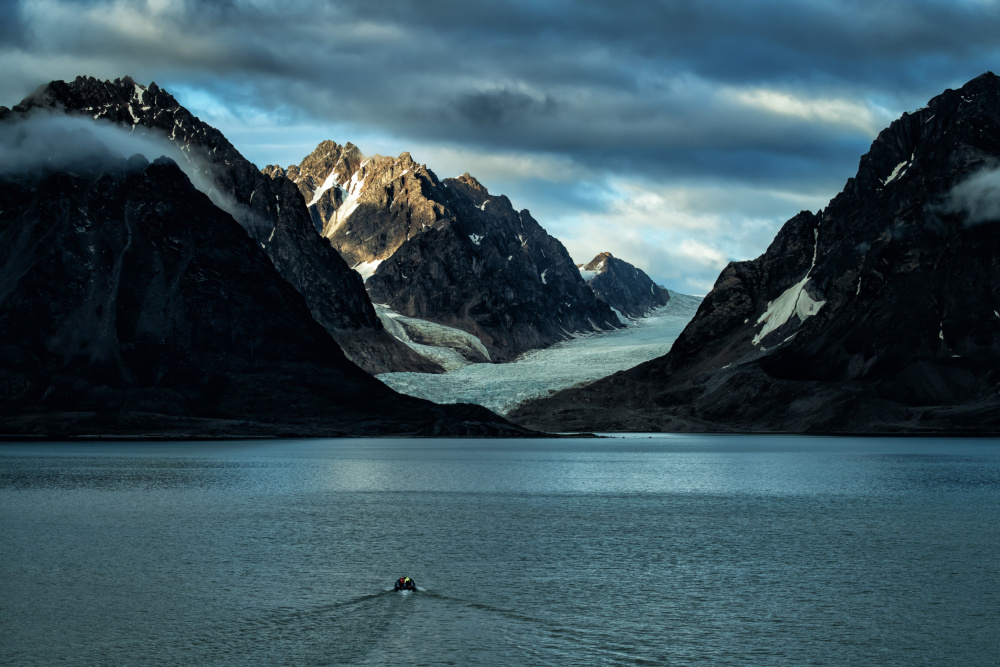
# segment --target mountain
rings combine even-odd
[[[273,165],[264,169],[265,173],[294,180],[310,207],[315,225],[352,267],[367,277],[366,286],[372,300],[408,317],[429,320],[469,332],[480,339],[494,361],[508,361],[526,350],[548,346],[577,332],[614,329],[622,326],[616,315],[588,289],[564,247],[535,221],[527,210],[516,211],[504,195],[493,195],[470,174],[442,180],[406,152],[395,158],[380,156],[365,158],[353,144],[322,143],[301,164],[283,169]]]
[[[627,317],[636,318],[644,316],[652,310],[666,305],[670,298],[668,290],[656,284],[642,271],[629,263],[614,257],[608,251],[599,254],[588,263],[579,267],[584,278],[597,297]]]
[[[147,128],[175,143],[198,171],[202,171],[219,192],[211,192],[215,202],[230,212],[265,252],[281,275],[304,296],[315,319],[324,326],[354,362],[371,373],[407,370],[437,372],[442,370],[388,334],[381,324],[358,276],[346,266],[337,253],[319,236],[295,184],[285,178],[265,176],[233,147],[221,132],[198,119],[154,83],[143,87],[128,77],[109,82],[81,76],[71,83],[56,80],[39,88],[14,108],[15,113],[47,108],[86,115],[131,128]]]
[[[1000,211],[997,163],[1000,153],[1000,78],[990,72],[931,100],[928,106],[898,119],[880,133],[860,162],[858,172],[823,211],[799,213],[785,224],[763,256],[727,266],[668,355],[578,389],[535,402],[508,416],[517,422],[561,430],[766,431],[845,433],[999,433],[1000,429]]]
[[[196,437],[385,435],[510,435],[525,434],[479,406],[441,406],[395,393],[350,362],[324,328],[313,319],[304,297],[279,275],[270,259],[229,214],[217,207],[166,157],[149,164],[141,155],[127,160],[91,149],[88,160],[71,166],[0,171],[0,434],[9,437]],[[2,131],[17,133],[8,117]]]

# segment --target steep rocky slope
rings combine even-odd
[[[72,82],[54,81],[40,88],[14,108],[15,113],[46,108],[86,115],[128,127],[147,128],[177,144],[188,160],[204,171],[220,192],[213,192],[214,201],[228,210],[267,254],[280,274],[304,296],[315,319],[327,329],[353,361],[371,373],[407,370],[435,371],[439,369],[385,332],[356,274],[348,269],[335,251],[318,235],[295,184],[284,178],[269,178],[243,157],[219,131],[198,119],[154,83],[144,87],[127,77],[108,82],[81,76]]]
[[[92,150],[89,162],[64,169],[0,170],[0,436],[195,437],[265,435],[514,435],[521,433],[481,407],[441,406],[397,394],[348,361],[325,329],[314,320],[302,295],[281,278],[264,252],[227,213],[214,206],[168,158],[149,163],[140,155],[127,160]]]
[[[299,165],[287,168],[267,167],[264,172],[295,181],[312,210],[316,226],[349,263],[368,278],[366,285],[374,302],[381,303],[406,316],[427,319],[461,329],[479,337],[495,361],[506,361],[529,349],[547,346],[576,332],[613,329],[622,326],[615,314],[588,289],[562,244],[544,231],[527,210],[516,211],[504,195],[492,195],[471,175],[442,180],[405,152],[397,158],[378,156],[365,158],[355,146],[324,142]]]
[[[609,252],[603,252],[594,257],[589,263],[580,266],[581,272],[589,286],[599,298],[627,317],[636,318],[644,316],[652,310],[666,305],[670,298],[668,290],[654,283],[647,274],[629,263],[614,257]]]
[[[669,354],[631,370],[527,406],[510,416],[523,423],[554,429],[938,433],[1000,433],[1000,206],[996,198],[1000,152],[1000,79],[989,72],[930,101],[927,107],[905,115],[879,134],[844,189],[819,213],[802,212],[786,223],[761,258],[728,265]]]

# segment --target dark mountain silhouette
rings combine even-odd
[[[879,134],[842,192],[818,213],[801,212],[786,223],[762,257],[728,265],[702,303],[697,314],[666,356],[586,386],[530,404],[509,416],[520,423],[561,430],[746,431],[932,433],[1000,433],[1000,208],[996,167],[1000,152],[1000,78],[989,72],[930,101],[927,107],[903,116]]]
[[[54,81],[43,86],[14,108],[15,113],[47,108],[83,115],[146,131],[152,130],[176,144],[190,161],[205,172],[230,205],[229,210],[272,261],[279,273],[304,296],[315,319],[332,334],[350,359],[371,373],[402,370],[441,371],[384,331],[359,278],[318,234],[297,187],[287,179],[266,177],[234,148],[221,132],[198,119],[154,83],[144,87],[128,77],[105,82],[91,77],[80,77],[72,82]]]

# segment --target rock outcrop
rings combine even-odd
[[[529,349],[544,347],[577,332],[614,329],[622,325],[616,315],[588,289],[562,244],[544,231],[527,210],[516,211],[504,195],[492,195],[471,175],[442,180],[405,152],[397,158],[378,156],[365,158],[355,146],[323,142],[302,164],[284,170],[271,165],[264,172],[293,179],[310,205],[316,225],[351,266],[367,277],[366,285],[372,300],[406,316],[430,320],[470,332],[482,341],[494,361],[506,361]]]
[[[997,162],[1000,157],[1000,78],[990,72],[932,99],[926,108],[904,115],[879,134],[842,192],[819,213],[802,212],[787,222],[762,257],[728,265],[668,355],[584,387],[527,405],[509,417],[521,423],[561,430],[756,431],[844,433],[999,433],[1000,425],[1000,206],[996,201]]]
[[[579,267],[584,278],[597,297],[625,316],[632,318],[642,317],[651,311],[663,306],[671,299],[667,289],[655,284],[646,273],[629,263],[614,257],[608,251],[599,254],[588,263]]]
[[[441,370],[389,335],[381,325],[358,277],[317,233],[296,185],[284,177],[269,178],[244,158],[218,130],[201,121],[154,83],[144,87],[128,77],[109,82],[81,76],[72,82],[54,81],[43,86],[14,108],[15,113],[45,108],[85,115],[166,138],[180,147],[186,158],[202,170],[220,191],[211,193],[215,202],[228,210],[267,254],[282,277],[304,296],[314,317],[335,338],[350,359],[371,373],[408,370],[429,371]]]
[[[513,435],[525,433],[478,406],[441,406],[395,393],[350,362],[323,327],[314,320],[304,297],[279,275],[268,256],[229,214],[214,206],[168,158],[149,163],[141,155],[126,160],[94,151],[91,159],[67,169],[4,170],[0,177],[0,437],[190,437],[399,435]]]

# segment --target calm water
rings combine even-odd
[[[653,439],[551,441],[359,440],[207,444],[0,445],[0,664],[741,664],[794,665],[922,664],[997,665],[1000,656],[1000,441],[665,436]],[[411,594],[386,591],[402,573],[414,578],[421,590]]]

